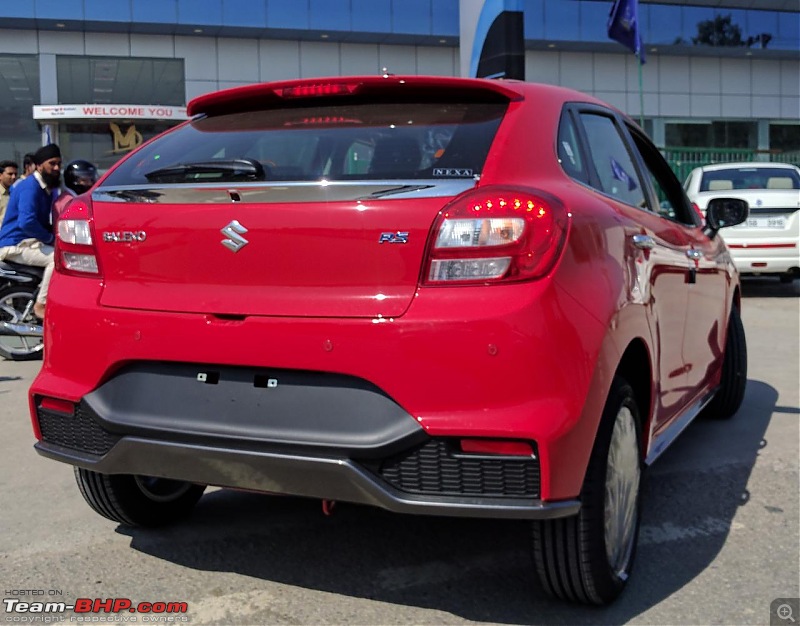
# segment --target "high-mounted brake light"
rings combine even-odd
[[[55,268],[61,273],[80,276],[92,275],[97,277],[100,273],[97,258],[97,253],[92,232],[93,228],[92,210],[90,200],[79,199],[71,202],[60,215],[56,224],[56,243]]]
[[[279,96],[285,98],[318,97],[323,96],[348,95],[354,93],[360,84],[357,83],[323,83],[319,84],[312,84],[278,88],[273,91]]]
[[[534,279],[546,275],[562,250],[568,223],[567,211],[556,197],[540,191],[515,188],[487,187],[468,192],[456,198],[442,212],[434,229],[426,267],[425,282],[431,284],[453,284],[518,281]]]
[[[287,127],[300,126],[317,126],[340,125],[363,124],[360,120],[352,118],[347,118],[343,116],[317,116],[313,117],[308,117],[293,121],[288,121],[283,124]]]

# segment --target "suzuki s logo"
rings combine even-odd
[[[239,250],[250,242],[242,236],[240,236],[249,231],[236,220],[232,220],[227,226],[219,231],[228,238],[221,241],[220,243],[236,254]]]

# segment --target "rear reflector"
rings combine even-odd
[[[529,457],[534,456],[533,448],[530,443],[521,441],[505,440],[471,439],[462,439],[460,443],[462,452],[475,454],[509,456],[518,456]]]
[[[69,401],[55,398],[43,397],[39,403],[39,407],[45,410],[52,411],[69,415],[73,415],[75,410],[75,404]]]

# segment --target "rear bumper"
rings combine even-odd
[[[268,378],[260,368],[230,367],[198,368],[196,364],[136,363],[124,368],[75,405],[34,395],[34,413],[42,438],[36,449],[45,456],[105,474],[140,474],[211,485],[367,504],[398,512],[449,515],[536,518],[575,513],[575,503],[544,504],[540,498],[540,464],[535,442],[529,441],[528,454],[496,455],[464,452],[457,437],[430,437],[413,417],[368,381],[325,373],[272,370]]]
[[[311,449],[310,457],[336,458],[345,465],[382,445],[384,431],[403,439],[408,424],[425,437],[436,439],[486,438],[535,442],[540,471],[538,496],[527,496],[522,508],[540,509],[533,501],[560,502],[578,497],[605,398],[605,386],[592,384],[598,359],[615,359],[599,353],[608,328],[549,281],[503,287],[420,290],[411,309],[399,319],[233,318],[196,313],[180,314],[96,307],[102,287],[97,281],[58,275],[49,290],[43,367],[30,390],[34,429],[40,439],[36,397],[90,402],[113,433],[149,441],[226,448],[226,441],[236,440],[234,448],[286,455],[284,447]],[[306,397],[301,391],[281,405],[281,416],[268,433],[258,421],[238,421],[237,407],[256,407],[284,389],[284,374],[300,372],[356,379],[372,389],[369,403],[380,396],[392,402],[383,407],[396,419],[375,430],[367,406],[356,398],[344,410],[328,411],[334,404],[329,396]],[[162,363],[191,369],[179,385],[120,385],[119,394],[138,394],[110,408],[97,392],[129,367],[144,363]],[[234,394],[221,400],[206,395],[217,385],[199,385],[197,375],[211,368],[244,368],[278,380],[278,388],[263,388],[254,396],[252,377],[245,396]],[[204,475],[184,479],[224,486],[251,488],[224,475],[213,480]],[[188,420],[197,407],[214,407],[214,411],[193,423]],[[295,422],[292,416],[309,414],[313,408],[319,418],[314,422]],[[326,421],[344,426],[345,431],[325,430]],[[112,471],[129,474],[133,469],[123,464]],[[135,470],[148,476],[155,473],[146,466]],[[196,391],[179,391],[191,382]],[[170,415],[185,421],[170,425]],[[302,386],[313,393],[317,385]],[[333,498],[317,491],[315,497]]]
[[[317,456],[299,453],[290,454],[150,440],[134,437],[124,437],[107,454],[101,457],[42,442],[36,444],[37,451],[43,456],[101,473],[144,474],[212,485],[357,503],[380,507],[396,513],[495,518],[546,519],[575,515],[580,507],[579,501],[543,502],[536,499],[463,496],[438,496],[403,493],[384,482],[352,460],[333,456]]]
[[[780,274],[792,271],[800,271],[800,242],[796,239],[784,239],[771,241],[743,240],[728,238],[726,241],[733,260],[740,274]]]

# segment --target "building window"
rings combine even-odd
[[[745,149],[756,149],[758,144],[758,122],[729,121],[705,121],[693,122],[692,121],[665,123],[665,134],[666,146],[671,148],[680,147],[726,148]]]
[[[800,151],[800,124],[771,123],[769,127],[769,132],[770,150],[780,152],[795,152]]]
[[[185,105],[185,87],[184,64],[183,59],[163,59],[57,56],[57,83],[59,104],[154,104],[180,106]]]
[[[38,56],[33,55],[0,55],[0,153],[3,159],[13,159],[21,165],[24,154],[35,151],[41,144],[41,134],[31,115],[32,105],[40,103],[40,88]]]

